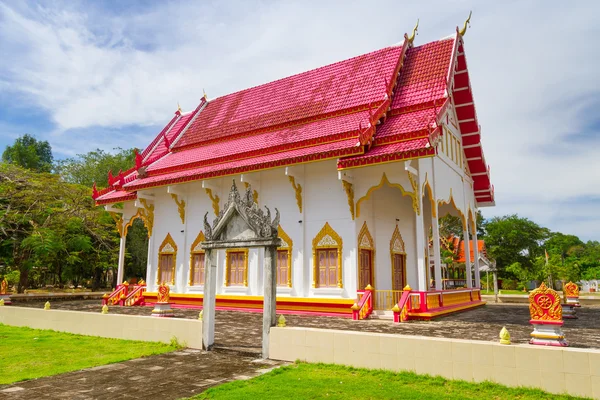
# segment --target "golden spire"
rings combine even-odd
[[[204,100],[207,100],[207,95],[203,87],[203,96]]]
[[[411,44],[413,43],[416,33],[418,29],[419,23],[419,19],[418,19],[416,24],[411,35],[408,39],[408,43]]]
[[[177,107],[179,112],[182,113],[182,110],[180,106],[179,102],[177,102]]]
[[[463,28],[459,31],[459,34],[462,36],[464,36],[467,30],[467,25],[470,26],[470,21],[472,13],[472,11],[471,10],[467,19],[464,23],[464,24]]]

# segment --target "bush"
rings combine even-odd
[[[506,290],[516,290],[517,288],[517,283],[515,280],[509,279],[504,279],[501,284],[501,289]]]

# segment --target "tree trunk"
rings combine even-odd
[[[27,267],[24,268],[22,267],[19,268],[20,273],[19,282],[18,281],[17,292],[19,293],[23,293],[25,289],[29,288],[28,287],[28,275],[29,271]]]

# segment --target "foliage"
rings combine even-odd
[[[495,261],[501,277],[516,278],[515,274],[507,271],[507,267],[515,263],[519,263],[521,267],[528,271],[532,270],[535,257],[539,256],[543,254],[543,242],[548,238],[550,233],[548,229],[542,227],[526,218],[523,218],[516,215],[510,215],[502,217],[495,217],[485,223],[485,227],[486,233],[484,237],[489,257]]]
[[[178,348],[174,346],[160,343],[110,339],[56,332],[48,330],[38,330],[20,327],[13,327],[0,324],[0,338],[2,338],[2,357],[0,357],[0,385],[73,371],[91,367],[124,361],[130,359],[173,351]],[[69,355],[77,355],[69,358],[67,363],[64,358]]]
[[[145,279],[146,275],[148,251],[148,244],[149,240],[148,236],[148,232],[142,220],[138,218],[136,219],[128,230],[126,241],[126,252],[125,275],[127,277],[133,277]]]
[[[82,279],[93,276],[95,280],[95,288],[99,286],[104,271],[115,264],[118,250],[118,236],[115,230],[114,223],[107,213],[95,207],[88,188],[77,185],[66,184],[60,180],[59,176],[47,173],[36,173],[11,164],[1,163],[0,168],[0,248],[0,259],[11,270],[19,270],[18,292],[23,292],[31,283],[36,284],[47,281],[49,277],[61,287],[68,278],[77,286]]]
[[[479,399],[539,399],[544,398],[565,399],[573,399],[573,397],[562,395],[551,395],[538,389],[512,388],[488,382],[476,383],[452,380],[407,372],[396,373],[380,370],[371,370],[332,365],[298,363],[293,365],[278,368],[268,373],[249,380],[235,381],[211,388],[193,399],[279,399],[314,399],[318,398],[339,399]]]
[[[439,225],[440,235],[447,237],[454,236],[462,238],[463,236],[463,225],[462,221],[460,217],[448,214],[439,219]],[[478,210],[476,216],[476,226],[478,238],[480,238],[485,235],[485,228],[486,222],[480,210]],[[474,233],[470,231],[471,235]]]
[[[135,165],[135,156],[134,149],[126,149],[116,148],[114,154],[108,153],[100,149],[83,154],[76,155],[76,157],[58,161],[56,166],[56,170],[66,182],[92,187],[95,181],[98,187],[108,187],[108,172],[111,171],[116,176],[120,170],[125,171]]]
[[[46,141],[39,141],[30,135],[26,134],[17,138],[12,146],[7,146],[2,155],[2,160],[9,163],[13,164],[38,172],[50,172],[52,168],[53,157],[50,144]]]

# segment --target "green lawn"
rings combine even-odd
[[[299,363],[276,369],[269,373],[246,381],[236,381],[212,388],[191,399],[225,399],[229,400],[264,399],[314,399],[318,398],[337,399],[469,399],[575,399],[575,397],[551,395],[540,390],[519,388],[511,388],[487,382],[479,384],[468,383],[463,381],[453,381],[405,372],[395,373],[378,370],[357,369],[332,365]]]
[[[95,366],[118,362],[130,359],[173,351],[177,347],[161,343],[120,340],[70,334],[46,330],[36,330],[28,328],[14,327],[0,324],[0,384],[7,384],[23,380],[53,375]]]

